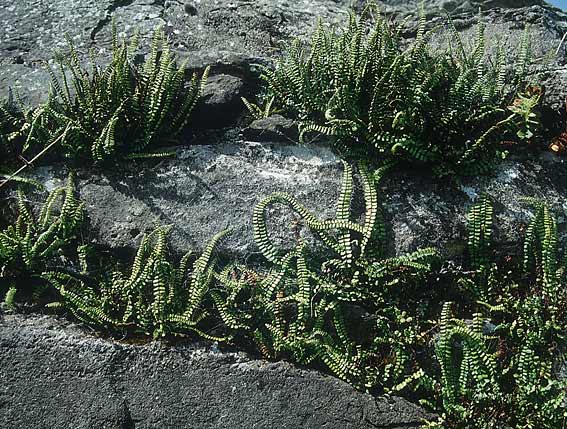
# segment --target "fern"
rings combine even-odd
[[[415,388],[425,390],[434,400],[425,402],[440,414],[440,424],[450,427],[465,428],[470,427],[489,428],[501,425],[525,428],[539,427],[546,428],[563,427],[567,421],[564,403],[566,396],[566,382],[558,379],[553,371],[565,342],[564,330],[566,297],[563,280],[564,266],[559,254],[555,219],[548,208],[538,200],[526,199],[534,208],[535,214],[526,231],[524,242],[524,258],[516,263],[512,257],[496,263],[486,250],[492,246],[489,241],[492,222],[492,208],[486,196],[471,209],[469,220],[469,254],[474,271],[460,274],[455,279],[458,284],[464,285],[462,311],[475,311],[472,321],[453,318],[451,304],[445,304],[441,316],[436,344],[436,354],[439,367],[439,381],[422,369],[400,384],[401,389]],[[484,333],[488,325],[494,326],[491,334]]]
[[[191,332],[206,338],[215,338],[199,328],[210,314],[202,307],[205,295],[212,280],[211,257],[215,247],[228,232],[220,233],[211,241],[201,256],[192,263],[192,270],[188,270],[190,254],[184,256],[176,268],[167,255],[167,237],[171,228],[161,227],[143,238],[128,274],[116,271],[108,278],[89,284],[79,277],[58,272],[48,272],[43,275],[60,292],[66,307],[78,318],[88,323],[107,328],[139,331],[157,338],[172,334],[180,334]],[[84,273],[88,269],[84,249],[78,249]],[[233,326],[223,307],[219,306],[220,317]]]
[[[476,268],[480,268],[487,265],[490,256],[489,252],[491,244],[493,216],[493,209],[489,198],[484,194],[478,203],[472,206],[469,212],[468,233],[468,246],[472,265]]]
[[[24,151],[39,150],[60,138],[64,156],[71,158],[101,162],[118,157],[138,154],[148,149],[174,141],[187,127],[192,112],[201,94],[208,75],[208,68],[199,76],[196,72],[187,84],[185,77],[185,64],[178,66],[163,30],[156,30],[153,37],[152,52],[140,67],[133,62],[139,40],[135,35],[129,42],[117,40],[116,29],[113,24],[113,46],[111,63],[105,67],[98,66],[91,51],[90,71],[83,67],[79,59],[79,55],[71,39],[67,38],[68,43],[67,52],[56,52],[57,70],[48,65],[51,82],[51,90],[48,102],[26,114],[19,132],[25,136]]]
[[[352,167],[345,163],[343,179],[334,219],[324,220],[317,217],[292,196],[284,193],[275,193],[260,202],[255,208],[253,218],[254,236],[260,251],[273,268],[266,274],[232,266],[216,277],[221,287],[216,297],[217,305],[222,307],[227,325],[236,327],[231,336],[246,336],[246,332],[253,332],[255,343],[264,356],[286,357],[303,364],[321,364],[338,377],[362,386],[372,384],[378,377],[370,364],[373,355],[362,348],[350,334],[344,308],[346,304],[368,305],[373,307],[393,283],[397,273],[402,272],[406,280],[398,279],[400,283],[416,281],[429,271],[436,254],[430,249],[391,259],[383,258],[384,228],[379,208],[375,180],[381,173],[372,176],[362,164],[358,168],[365,208],[362,223],[354,222],[353,203],[355,185]],[[271,240],[267,225],[268,208],[273,204],[285,204],[302,218],[303,223],[337,256],[317,265],[309,255],[307,245],[299,239],[295,247],[286,251],[278,249]]]
[[[528,272],[535,272],[537,281],[541,286],[545,294],[549,299],[553,300],[560,288],[557,263],[558,243],[557,225],[547,206],[536,200],[526,200],[535,206],[535,214],[526,231],[526,236],[524,246],[524,269]]]
[[[14,159],[22,150],[24,138],[21,131],[25,123],[25,115],[23,111],[15,106],[14,103],[9,101],[0,101],[0,157],[1,161],[0,168],[6,168],[9,161]]]
[[[45,201],[38,216],[34,216],[27,204],[25,194],[20,190],[18,194],[18,207],[19,215],[15,222],[0,233],[0,270],[6,275],[11,274],[17,276],[23,273],[30,274],[39,273],[67,247],[74,242],[84,219],[84,204],[79,201],[75,195],[73,175],[70,175],[65,187],[56,189],[51,192]]]
[[[266,99],[275,100],[274,105],[299,121],[302,141],[310,133],[331,136],[336,146],[352,154],[381,160],[392,159],[430,166],[435,174],[474,174],[486,171],[503,152],[498,143],[511,133],[525,139],[531,138],[538,121],[535,112],[540,96],[519,97],[509,109],[515,94],[523,91],[531,55],[528,31],[521,41],[517,66],[512,69],[501,48],[496,61],[490,61],[486,47],[485,28],[481,21],[477,28],[477,36],[471,49],[466,49],[452,22],[448,20],[450,42],[447,49],[433,49],[429,44],[425,15],[422,7],[416,40],[407,48],[400,36],[401,26],[376,13],[375,3],[369,2],[359,18],[352,12],[347,25],[337,31],[318,22],[309,45],[297,39],[292,43],[274,69],[264,68],[262,76],[266,84]],[[262,110],[248,103],[257,116]],[[515,71],[510,74],[504,72],[510,69]]]
[[[253,119],[264,119],[269,117],[280,112],[278,109],[274,107],[275,97],[272,97],[265,101],[264,107],[257,104],[250,102],[247,98],[243,97],[241,99]]]

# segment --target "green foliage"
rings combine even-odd
[[[540,127],[541,118],[537,110],[541,97],[541,88],[537,87],[528,87],[524,93],[520,93],[511,106],[507,108],[516,116],[517,134],[517,138],[524,140],[533,138],[536,130]]]
[[[4,304],[5,308],[11,309],[14,308],[15,298],[17,291],[16,287],[12,286],[11,286],[6,293],[4,300]]]
[[[444,305],[440,322],[440,330],[436,345],[436,354],[440,369],[439,382],[421,372],[418,383],[421,387],[425,387],[438,402],[431,404],[440,414],[444,427],[465,428],[491,428],[505,425],[516,428],[559,428],[567,425],[567,413],[564,406],[567,395],[567,382],[559,380],[554,370],[565,343],[565,326],[567,322],[567,294],[564,281],[565,267],[557,249],[557,230],[556,223],[548,208],[538,201],[528,200],[535,208],[535,214],[526,231],[523,259],[515,263],[510,257],[499,265],[484,258],[479,265],[480,249],[487,245],[492,217],[492,207],[485,196],[471,211],[469,228],[470,236],[469,242],[472,272],[457,279],[468,286],[466,290],[468,298],[479,299],[462,308],[465,313],[473,312],[473,318],[470,322],[453,318],[450,302]]]
[[[18,191],[18,216],[16,222],[0,233],[0,273],[4,276],[17,276],[23,273],[27,274],[40,273],[55,259],[60,255],[63,250],[74,242],[84,219],[84,205],[75,197],[73,176],[69,175],[66,186],[52,191],[45,201],[38,215],[36,217],[26,203],[26,197],[22,190]]]
[[[145,333],[157,338],[170,334],[197,333],[204,338],[213,338],[198,328],[210,314],[201,307],[213,275],[213,264],[211,257],[217,243],[226,235],[226,230],[213,238],[201,256],[191,263],[191,252],[184,255],[177,267],[169,260],[167,253],[167,237],[170,229],[161,227],[143,238],[134,260],[131,265],[129,274],[114,272],[110,277],[96,281],[88,278],[87,248],[79,248],[82,271],[79,276],[60,272],[48,272],[43,275],[60,293],[66,306],[81,320],[102,327],[114,329],[128,329]]]
[[[471,262],[475,268],[480,268],[486,265],[490,257],[489,250],[491,243],[493,216],[493,207],[488,197],[483,195],[479,203],[475,204],[471,209],[469,213],[468,232],[469,239],[468,244]]]
[[[537,200],[525,199],[535,213],[526,228],[522,256],[500,256],[492,241],[494,209],[488,196],[483,196],[469,209],[468,250],[461,267],[451,263],[439,266],[440,258],[433,249],[421,249],[406,255],[388,257],[387,234],[379,206],[377,186],[383,170],[371,174],[362,163],[356,171],[346,163],[334,218],[321,219],[288,193],[274,193],[259,203],[253,211],[254,238],[268,266],[253,268],[233,262],[221,267],[211,255],[226,231],[215,236],[198,259],[186,254],[176,266],[166,252],[169,228],[159,228],[144,238],[128,271],[120,270],[101,275],[89,270],[90,246],[78,247],[78,267],[55,267],[48,261],[71,243],[82,216],[82,205],[73,197],[71,177],[66,189],[53,191],[35,221],[21,194],[19,221],[0,235],[0,256],[5,272],[46,269],[43,276],[61,296],[61,305],[80,319],[99,328],[147,334],[155,338],[189,334],[251,346],[268,359],[282,359],[322,368],[362,389],[377,393],[404,394],[437,412],[439,419],[428,426],[459,429],[508,427],[554,429],[567,425],[567,383],[554,373],[566,345],[567,303],[565,259],[560,257],[557,224],[549,208]],[[289,209],[325,250],[316,255],[298,230],[294,245],[282,249],[270,235],[268,216],[276,204]],[[9,307],[19,295],[10,280],[5,302]],[[57,212],[56,200],[66,194]],[[357,189],[364,204],[357,204]]]
[[[13,159],[18,151],[18,143],[19,131],[22,127],[24,122],[24,114],[16,108],[13,104],[7,101],[1,101],[0,106],[0,168],[5,168],[9,160]]]
[[[185,129],[207,79],[208,68],[200,77],[196,72],[187,85],[185,63],[179,67],[163,30],[156,30],[148,58],[139,66],[133,62],[138,48],[138,37],[134,37],[128,42],[118,43],[114,26],[111,63],[104,67],[97,64],[92,50],[90,54],[90,71],[80,63],[79,55],[72,42],[68,37],[68,52],[56,52],[56,68],[48,67],[51,78],[51,93],[47,103],[27,113],[20,133],[25,136],[23,151],[38,151],[59,139],[62,150],[66,157],[74,159],[89,159],[95,162],[101,162],[116,157],[139,153],[145,150],[170,143]]]
[[[236,265],[229,266],[216,277],[223,288],[216,300],[223,308],[221,312],[226,326],[245,335],[251,334],[259,350],[267,357],[284,357],[303,364],[316,363],[325,367],[337,376],[360,386],[382,383],[384,377],[403,375],[403,370],[394,375],[394,370],[373,367],[371,363],[379,353],[391,353],[395,362],[391,366],[404,367],[409,361],[403,351],[396,355],[397,343],[404,334],[396,329],[406,329],[412,321],[406,313],[393,311],[389,305],[398,295],[397,291],[416,286],[425,277],[437,255],[432,249],[425,249],[405,256],[394,258],[384,258],[385,231],[380,213],[374,177],[361,164],[359,173],[365,204],[363,223],[354,222],[352,203],[354,183],[352,168],[345,163],[345,170],[335,218],[330,220],[319,219],[292,196],[284,193],[275,193],[258,204],[254,210],[253,221],[255,240],[263,255],[273,268],[267,273],[261,273]],[[318,265],[309,257],[307,245],[299,237],[293,249],[279,250],[270,238],[266,219],[269,208],[276,204],[288,206],[335,256]],[[379,326],[382,330],[373,347],[365,350],[351,333],[347,309],[354,306],[376,312]]]
[[[263,76],[267,87],[267,99],[275,99],[275,105],[298,119],[303,138],[308,132],[332,136],[337,147],[347,153],[380,159],[393,159],[428,165],[437,175],[478,173],[486,170],[503,152],[499,143],[510,134],[525,138],[532,137],[536,119],[533,110],[539,101],[540,94],[527,94],[521,97],[508,109],[516,92],[523,91],[523,81],[531,58],[529,37],[527,29],[519,48],[516,63],[512,65],[506,56],[504,45],[498,45],[493,60],[487,52],[483,23],[478,24],[476,39],[471,47],[465,45],[450,19],[448,23],[448,49],[434,49],[430,44],[423,10],[415,41],[407,47],[400,34],[402,27],[375,13],[375,6],[371,1],[359,18],[352,13],[347,26],[337,31],[319,22],[309,46],[297,39],[287,50],[275,69],[264,68]]]
[[[275,97],[270,97],[272,98],[266,100],[263,106],[253,103],[244,97],[240,98],[249,112],[253,119],[264,119],[269,117],[275,114],[280,112],[274,105]]]
[[[548,208],[536,201],[528,200],[535,207],[535,216],[526,230],[524,258],[506,258],[496,263],[492,244],[493,206],[485,195],[470,209],[468,267],[450,273],[434,271],[436,254],[427,248],[402,257],[386,258],[384,226],[379,214],[374,178],[361,166],[359,173],[365,204],[362,224],[355,222],[352,201],[355,186],[351,167],[346,166],[335,218],[328,220],[319,219],[292,196],[281,193],[273,194],[256,206],[253,219],[255,238],[259,248],[272,267],[267,273],[233,263],[215,275],[220,288],[213,291],[217,307],[226,327],[238,341],[250,340],[265,357],[289,359],[302,364],[318,365],[361,388],[400,394],[412,392],[412,397],[439,413],[439,421],[430,423],[429,427],[470,428],[493,428],[507,426],[517,428],[559,428],[567,423],[565,406],[567,384],[557,378],[554,368],[565,345],[567,298],[563,280],[564,268],[557,251],[557,228]],[[309,256],[308,247],[299,237],[295,247],[285,250],[275,247],[265,221],[273,204],[286,205],[299,216],[303,224],[328,247],[330,256],[321,264]],[[454,318],[455,305],[448,302],[442,306],[440,321],[433,321],[444,295],[458,298],[458,308],[467,318]],[[434,276],[443,277],[442,291],[430,291]]]

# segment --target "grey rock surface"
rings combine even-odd
[[[450,257],[462,255],[466,242],[467,212],[483,193],[489,196],[495,207],[494,240],[502,251],[514,256],[519,254],[525,229],[532,217],[533,211],[530,205],[524,202],[523,198],[534,198],[544,202],[550,206],[557,218],[561,239],[564,245],[566,238],[564,233],[567,220],[567,205],[564,200],[567,193],[567,161],[548,152],[526,160],[510,158],[499,165],[492,175],[464,178],[458,183],[428,179],[418,174],[402,173],[391,175],[383,183],[382,199],[389,223],[387,226],[394,240],[396,253],[432,246],[438,249]]]
[[[0,2],[0,98],[6,98],[9,87],[15,89],[32,104],[45,100],[49,86],[49,77],[45,70],[44,62],[51,59],[54,51],[64,49],[66,45],[65,34],[69,36],[81,51],[85,52],[91,45],[91,34],[106,18],[109,9],[113,5],[113,0],[56,0],[47,2],[40,0],[25,0],[16,2],[6,1]]]
[[[274,141],[295,142],[299,142],[299,131],[296,123],[292,120],[284,117],[278,114],[274,114],[266,118],[257,119],[251,122],[249,126],[243,130],[243,137],[249,140],[261,142],[265,141],[276,142]]]
[[[348,0],[300,0],[296,1],[274,0],[247,1],[203,0],[197,2],[138,0],[51,0],[47,2],[36,0],[23,0],[16,2],[0,2],[0,97],[6,97],[9,88],[16,90],[32,104],[46,99],[49,80],[43,63],[53,58],[53,49],[64,49],[66,45],[64,34],[68,33],[83,58],[88,59],[88,49],[93,49],[102,62],[110,56],[111,36],[111,21],[115,20],[121,38],[130,35],[136,31],[140,32],[143,52],[148,52],[151,35],[157,27],[162,27],[169,36],[174,48],[182,59],[188,59],[188,67],[201,69],[208,65],[213,65],[213,73],[250,73],[250,64],[267,63],[277,53],[282,42],[296,36],[309,35],[317,17],[332,22],[342,21],[346,15]],[[29,88],[30,80],[36,84]]]
[[[73,429],[100,428],[300,428],[377,428],[400,429],[419,428],[425,418],[433,417],[418,407],[400,398],[376,398],[356,391],[344,382],[317,372],[297,368],[282,362],[274,363],[252,359],[245,354],[219,351],[214,344],[190,344],[171,346],[161,343],[131,345],[92,337],[73,324],[51,316],[6,315],[0,322],[0,426],[5,429],[28,428]]]
[[[201,101],[193,113],[191,123],[194,128],[205,129],[219,128],[234,125],[238,118],[243,112],[245,107],[241,100],[241,96],[248,95],[245,81],[239,77],[227,74],[217,74],[209,78],[203,92]]]
[[[274,145],[245,142],[230,143],[179,148],[177,157],[146,165],[123,165],[114,172],[100,173],[89,171],[79,172],[78,185],[80,196],[84,200],[99,243],[118,251],[134,252],[143,232],[151,230],[157,223],[174,226],[171,238],[171,248],[177,255],[191,249],[199,251],[214,234],[226,228],[231,228],[234,234],[219,248],[224,255],[256,259],[259,255],[252,234],[252,213],[255,205],[273,192],[285,191],[293,195],[320,218],[332,218],[342,178],[342,163],[329,149],[322,146],[302,146],[279,143]],[[523,230],[531,218],[532,209],[521,201],[522,197],[538,198],[550,205],[557,216],[562,232],[567,220],[567,160],[548,153],[531,160],[508,160],[502,163],[492,175],[464,179],[459,183],[428,179],[418,172],[400,172],[387,176],[380,186],[379,198],[384,210],[393,253],[400,254],[423,247],[435,247],[449,256],[461,255],[466,242],[466,216],[471,205],[485,192],[495,203],[495,240],[511,252],[519,252]],[[270,212],[268,224],[274,240],[282,247],[292,246],[299,219],[289,209],[278,206]],[[66,173],[64,169],[54,166],[34,170],[31,175],[51,189],[63,183]],[[316,247],[317,243],[305,230],[301,230],[303,237]],[[38,194],[32,198],[36,203],[42,200]]]
[[[488,10],[500,8],[506,8],[515,9],[534,6],[550,6],[543,0],[424,0],[425,9],[430,11],[443,10],[452,13],[478,13],[479,8],[483,10]],[[421,0],[378,0],[378,3],[382,8],[385,13],[406,14],[414,14],[419,7]],[[363,0],[358,0],[359,7],[366,2]]]
[[[78,183],[80,197],[85,201],[92,226],[98,233],[98,242],[116,250],[132,251],[141,239],[142,233],[152,230],[157,224],[174,226],[170,243],[175,254],[183,253],[190,249],[201,250],[214,235],[224,229],[231,228],[233,233],[221,248],[226,254],[253,258],[257,250],[252,237],[252,212],[255,205],[273,192],[282,191],[289,192],[306,203],[313,212],[322,217],[333,216],[334,202],[338,196],[342,165],[327,147],[288,145],[267,145],[235,142],[231,143],[178,148],[176,158],[162,160],[158,163],[124,164],[106,173],[98,173],[91,170],[79,172]],[[294,218],[291,212],[275,208],[273,213],[277,221],[270,224],[275,230],[274,237],[282,246],[291,245],[289,237],[293,236]],[[37,168],[31,173],[50,189],[63,183],[67,173],[63,167],[56,166]],[[42,201],[37,195],[35,201]]]

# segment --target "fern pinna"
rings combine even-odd
[[[205,338],[214,338],[200,329],[201,324],[211,314],[202,307],[213,275],[213,263],[211,259],[214,250],[219,241],[226,235],[227,231],[217,234],[206,247],[201,256],[191,262],[192,256],[190,252],[184,255],[177,267],[169,260],[167,252],[167,239],[169,228],[161,227],[144,237],[130,268],[130,273],[115,272],[108,278],[88,283],[80,276],[56,271],[45,273],[44,277],[50,281],[60,293],[66,306],[80,319],[102,327],[143,332],[157,338],[172,334],[196,333]],[[80,252],[83,275],[87,275],[86,252]]]
[[[352,13],[346,26],[337,31],[319,22],[309,45],[297,39],[287,50],[275,69],[264,68],[263,78],[266,82],[266,98],[298,120],[303,140],[310,133],[332,136],[337,147],[349,153],[367,157],[369,152],[379,159],[387,158],[429,165],[436,174],[469,174],[485,171],[503,151],[499,144],[506,134],[511,138],[530,137],[525,127],[534,128],[535,108],[541,95],[534,94],[513,100],[517,91],[523,92],[523,81],[530,58],[530,44],[527,31],[518,50],[518,60],[511,68],[503,46],[498,46],[494,61],[488,57],[483,24],[479,24],[474,44],[467,47],[449,19],[447,33],[450,40],[446,49],[435,49],[430,45],[423,9],[415,41],[407,47],[401,36],[401,26],[376,13],[376,5],[371,1],[359,17]]]

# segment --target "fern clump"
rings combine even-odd
[[[212,254],[217,243],[226,235],[226,231],[215,236],[208,245],[201,256],[192,260],[191,252],[184,255],[177,267],[173,264],[167,254],[167,244],[168,228],[160,227],[150,234],[144,236],[128,274],[117,271],[99,281],[89,278],[87,259],[87,248],[80,248],[81,274],[77,275],[57,271],[45,273],[44,277],[56,288],[62,297],[65,306],[78,318],[96,326],[113,329],[128,329],[134,332],[141,332],[157,338],[170,334],[197,333],[204,338],[213,338],[198,328],[210,314],[201,307],[213,276]]]
[[[192,334],[208,339],[229,341],[255,349],[266,358],[287,360],[324,369],[359,388],[376,393],[403,394],[434,410],[440,418],[428,426],[460,429],[505,427],[554,429],[566,425],[567,382],[558,378],[555,370],[566,347],[567,303],[565,259],[560,255],[557,224],[550,209],[537,200],[525,199],[535,212],[525,231],[522,256],[499,256],[493,242],[494,210],[490,197],[484,195],[469,209],[468,250],[461,260],[441,265],[437,253],[429,248],[390,258],[386,252],[387,235],[378,200],[378,183],[385,170],[370,172],[362,162],[356,170],[345,162],[343,179],[333,219],[320,219],[292,195],[276,192],[260,202],[253,210],[254,239],[267,265],[253,268],[236,262],[222,265],[213,257],[214,248],[227,232],[216,235],[198,258],[186,253],[176,265],[168,255],[167,240],[169,229],[161,227],[144,237],[129,269],[102,274],[88,265],[94,259],[89,246],[81,246],[68,258],[64,249],[74,245],[83,208],[73,195],[71,177],[65,189],[53,191],[36,219],[19,196],[20,218],[0,235],[4,307],[9,308],[21,298],[20,285],[31,278],[17,275],[23,271],[50,285],[61,301],[50,305],[69,309],[76,317],[98,328],[161,337]],[[328,250],[323,257],[315,255],[297,232],[295,246],[283,249],[276,245],[268,228],[268,216],[276,204],[292,210],[299,219]],[[359,188],[363,204],[354,201]]]
[[[115,27],[113,27],[112,57],[109,65],[103,67],[97,64],[92,50],[90,56],[90,70],[82,65],[78,52],[68,37],[68,52],[56,52],[56,67],[47,66],[51,77],[51,91],[48,101],[26,117],[24,151],[38,151],[57,139],[65,156],[74,159],[87,159],[100,162],[117,157],[139,154],[143,151],[171,143],[185,129],[207,79],[208,69],[201,75],[195,74],[187,84],[185,63],[179,66],[162,29],[155,30],[149,55],[140,66],[133,61],[138,48],[138,39],[136,35],[128,42],[118,42]]]
[[[422,370],[416,378],[420,387],[425,389],[434,399],[423,401],[434,407],[442,417],[438,427],[466,428],[470,427],[491,428],[504,425],[517,428],[560,428],[567,423],[565,404],[567,397],[567,382],[559,380],[555,370],[566,341],[565,326],[567,322],[567,293],[565,287],[565,265],[558,252],[556,223],[548,208],[538,201],[528,200],[535,207],[535,214],[527,229],[524,244],[524,257],[514,261],[511,257],[498,264],[489,256],[489,248],[493,213],[489,199],[484,198],[470,210],[469,243],[471,260],[470,273],[458,275],[457,282],[463,287],[464,295],[460,307],[461,311],[472,315],[471,321],[454,318],[454,304],[446,303],[442,311],[435,350],[439,368],[439,378],[429,376]]]
[[[385,234],[379,208],[374,176],[362,164],[359,169],[365,204],[363,223],[355,223],[352,202],[354,183],[352,168],[345,163],[345,171],[335,219],[320,220],[292,196],[284,193],[274,193],[255,207],[253,219],[255,241],[263,255],[272,267],[268,274],[233,264],[216,276],[222,289],[215,292],[217,304],[226,326],[238,333],[248,332],[258,348],[266,357],[284,357],[303,364],[316,363],[325,367],[339,377],[361,386],[381,384],[384,377],[396,378],[388,370],[388,374],[371,364],[379,352],[391,352],[398,368],[409,364],[409,351],[405,349],[395,354],[398,338],[403,336],[402,332],[392,333],[406,321],[410,321],[406,314],[392,312],[389,304],[397,303],[398,290],[409,289],[424,279],[436,257],[434,250],[426,249],[401,257],[387,258],[384,253]],[[280,251],[273,243],[268,232],[266,215],[270,207],[276,204],[289,206],[336,256],[319,265],[310,256],[306,245],[300,238],[294,250]],[[349,309],[359,306],[368,310],[378,320],[383,330],[376,342],[376,349],[364,347],[358,341]]]
[[[17,201],[18,216],[15,222],[0,232],[0,279],[19,279],[19,284],[33,283],[28,279],[34,275],[38,275],[47,268],[55,264],[76,241],[85,217],[84,206],[75,195],[73,175],[68,178],[66,187],[57,188],[49,194],[37,216],[36,217],[26,202],[26,195],[19,189]]]
[[[285,110],[299,121],[303,140],[308,132],[332,136],[337,147],[347,153],[380,159],[401,160],[428,166],[440,175],[451,173],[467,174],[485,171],[503,152],[500,141],[531,137],[536,119],[533,110],[539,101],[540,93],[531,93],[516,97],[517,92],[523,92],[526,73],[530,60],[530,42],[527,30],[523,37],[516,62],[512,65],[506,56],[504,46],[498,46],[493,59],[487,54],[484,26],[479,23],[474,46],[466,46],[449,20],[449,48],[433,48],[430,43],[423,11],[416,39],[407,47],[401,36],[401,26],[392,23],[385,17],[374,14],[375,5],[370,3],[359,18],[351,13],[348,25],[337,31],[319,22],[309,45],[296,39],[273,70],[264,68],[263,78],[266,82],[266,100],[275,99],[274,105]]]
[[[23,141],[22,136],[22,129],[25,123],[25,113],[16,106],[10,101],[0,101],[0,169],[11,167],[10,163],[21,153]]]
[[[389,258],[385,256],[385,233],[379,210],[375,182],[381,174],[372,175],[361,165],[359,173],[365,205],[363,220],[359,224],[351,203],[355,186],[352,168],[346,165],[335,218],[328,220],[319,219],[291,195],[277,192],[264,200],[254,209],[253,223],[256,244],[272,268],[267,272],[232,263],[216,274],[216,285],[210,292],[226,328],[235,339],[254,345],[263,356],[319,366],[361,388],[410,395],[440,414],[439,422],[430,422],[430,427],[470,428],[517,427],[561,428],[567,421],[565,406],[567,384],[557,379],[554,370],[565,344],[567,297],[564,280],[565,268],[558,252],[557,227],[549,209],[537,201],[527,200],[535,207],[535,216],[525,232],[524,258],[496,260],[492,242],[494,209],[488,196],[482,196],[469,212],[468,263],[459,270],[436,270],[437,254],[427,248],[404,256]],[[320,263],[310,255],[307,246],[299,237],[295,248],[284,251],[274,246],[265,221],[273,204],[288,206],[335,255]],[[456,298],[458,305],[442,301],[447,297]],[[464,319],[454,317],[457,311],[463,313]]]

